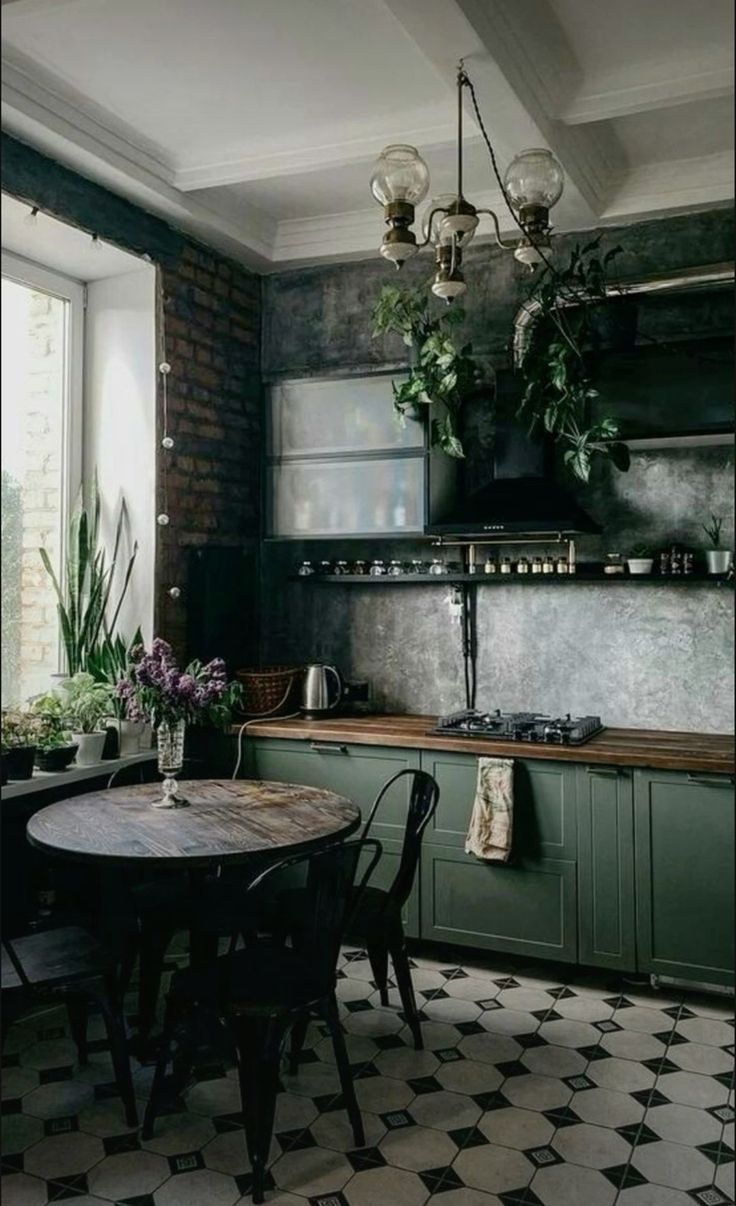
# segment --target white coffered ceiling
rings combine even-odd
[[[41,0],[3,0],[3,128],[265,272],[300,263],[373,254],[380,239],[382,215],[367,193],[371,164],[385,143],[408,140],[419,147],[430,165],[433,195],[453,189],[456,62],[464,57],[502,166],[523,147],[549,145],[566,170],[566,192],[552,216],[560,229],[723,203],[733,195],[733,41],[731,0],[384,0]],[[477,203],[500,206],[485,148],[469,112],[466,123],[466,194]]]

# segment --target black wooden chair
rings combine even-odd
[[[358,902],[382,851],[379,841],[361,840],[334,844],[315,852],[290,857],[268,867],[244,893],[258,892],[266,878],[289,869],[306,871],[298,939],[291,948],[261,941],[215,960],[208,970],[176,972],[169,992],[163,1039],[142,1132],[144,1140],[152,1137],[155,1117],[160,1107],[171,1046],[178,1031],[182,1030],[182,1042],[174,1062],[175,1091],[181,1091],[191,1068],[195,1009],[213,1010],[229,1029],[236,1048],[247,1146],[252,1168],[252,1195],[254,1203],[263,1202],[265,1175],[278,1088],[280,1057],[287,1033],[296,1024],[307,1025],[311,1016],[323,1020],[332,1038],[340,1082],[357,1147],[365,1143],[362,1121],[355,1094],[335,994],[337,961],[350,904]],[[368,858],[358,886],[354,885],[360,856]]]
[[[439,786],[432,776],[421,770],[405,769],[398,772],[384,784],[374,802],[362,833],[364,840],[368,835],[381,803],[394,784],[406,777],[411,779],[410,796],[399,868],[390,886],[386,889],[370,886],[366,888],[352,913],[347,936],[366,948],[380,996],[381,1004],[388,1005],[388,960],[390,956],[403,1010],[417,1050],[424,1048],[412,982],[402,918],[402,912],[412,890],[419,860],[423,834],[435,811],[439,798]],[[296,1028],[292,1037],[292,1062],[296,1065],[303,1036],[302,1028]],[[299,914],[296,891],[286,908],[292,927]]]
[[[87,1063],[87,1023],[90,1004],[97,1005],[105,1022],[118,1090],[123,1101],[128,1125],[134,1128],[138,1123],[119,989],[114,972],[114,963],[94,937],[85,930],[75,926],[67,926],[2,941],[2,1036],[3,1044],[9,1026],[38,1001],[66,1004],[71,1032],[82,1064]]]

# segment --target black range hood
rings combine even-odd
[[[475,473],[472,466],[473,449],[465,445],[470,464],[465,469],[464,482],[435,514],[431,514],[425,530],[428,535],[482,538],[497,535],[573,535],[579,533],[599,533],[602,529],[579,505],[571,493],[554,479],[553,448],[547,439],[530,439],[527,431],[513,423],[499,423],[495,429],[492,447],[476,457]],[[475,488],[467,488],[470,478]]]

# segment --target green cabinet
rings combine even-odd
[[[715,984],[733,983],[734,847],[734,806],[733,779],[722,775],[639,770],[634,772],[636,863],[636,920],[639,969],[647,972]]]
[[[420,759],[417,751],[400,748],[345,744],[337,741],[315,741],[250,738],[247,745],[246,769],[250,777],[315,786],[335,792],[357,803],[366,819],[373,802],[384,783],[402,769],[418,768]],[[370,835],[382,841],[383,855],[371,881],[377,886],[388,886],[398,869],[408,805],[409,777],[396,783],[382,802]],[[404,922],[407,934],[415,938],[419,933],[419,876],[407,904]]]
[[[622,970],[633,970],[636,966],[633,808],[632,773],[629,769],[592,765],[577,766],[579,963]]]
[[[474,755],[423,751],[421,766],[435,777],[440,787],[440,801],[432,825],[426,833],[422,855],[422,889],[421,936],[426,939],[574,962],[577,957],[575,768],[559,761],[517,760],[514,775],[514,833],[512,858],[508,864],[490,863],[465,854],[464,846],[475,793],[478,761]]]

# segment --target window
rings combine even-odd
[[[2,257],[2,706],[20,702],[51,687],[50,677],[62,668],[55,593],[37,550],[44,545],[58,574],[62,564],[65,524],[81,478],[81,403],[84,290],[81,284],[4,253]]]

